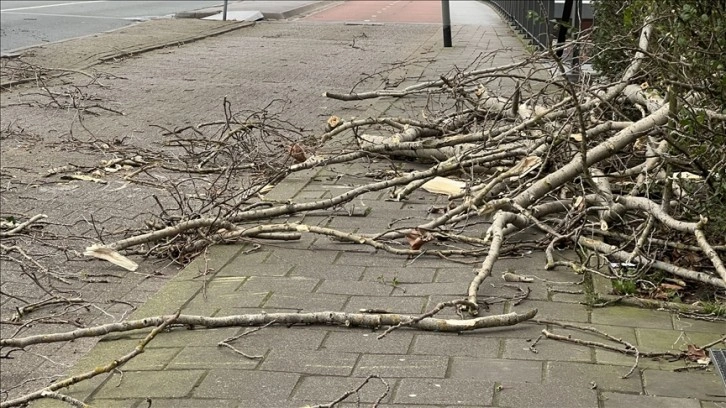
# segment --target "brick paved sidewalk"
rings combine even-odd
[[[509,328],[483,330],[461,335],[398,330],[379,341],[371,330],[330,327],[270,327],[239,339],[233,345],[248,354],[264,356],[258,360],[248,359],[216,344],[247,329],[179,330],[161,334],[148,345],[147,351],[123,367],[124,374],[103,375],[70,388],[67,393],[99,407],[148,407],[181,407],[296,407],[327,403],[361,384],[368,375],[378,375],[386,382],[372,381],[361,390],[360,402],[369,405],[385,392],[384,406],[446,407],[451,406],[540,407],[724,407],[726,400],[720,379],[712,372],[672,372],[684,364],[644,360],[633,376],[621,380],[634,361],[619,354],[543,340],[534,354],[529,347],[545,326],[528,323]],[[387,310],[402,313],[420,314],[439,302],[464,296],[475,265],[461,265],[426,256],[411,260],[319,237],[305,236],[298,242],[264,244],[259,250],[249,244],[212,247],[207,258],[193,261],[128,319],[171,313],[182,307],[183,313],[213,316],[266,312]],[[592,310],[582,304],[587,294],[570,293],[581,277],[568,271],[544,271],[544,255],[536,253],[521,258],[500,260],[480,291],[481,298],[508,297],[514,292],[497,277],[510,268],[537,277],[528,300],[515,307],[508,302],[495,303],[486,314],[538,309],[540,319],[553,319],[596,327],[648,350],[682,350],[686,344],[704,344],[724,333],[723,326],[677,317],[666,312],[617,307]],[[455,48],[441,49],[438,27],[414,29],[429,32],[424,41],[408,53],[408,58],[422,61],[400,74],[410,82],[448,72],[454,64],[466,67],[479,53],[508,46],[516,50],[493,59],[494,66],[515,59],[522,45],[505,24],[496,21],[489,26],[455,27]],[[354,205],[372,209],[363,217],[336,214],[303,216],[302,222],[364,233],[382,231],[395,222],[416,226],[427,217],[427,209],[441,198],[420,192],[404,203],[386,201],[385,191],[363,195]],[[336,195],[351,187],[367,183],[366,172],[384,168],[386,163],[359,162],[297,173],[278,184],[266,198],[302,202]],[[106,337],[71,370],[72,375],[92,369],[131,351],[145,334],[139,332]],[[378,100],[372,104],[355,104],[345,115],[395,113],[405,108]],[[267,35],[285,35],[307,26],[301,25],[269,25],[263,28]],[[233,53],[240,36],[228,35],[214,39],[214,46]],[[175,53],[177,65],[199,52],[199,47],[191,44]],[[551,331],[594,340],[591,336],[551,327]],[[32,406],[65,406],[60,402],[43,400]],[[377,33],[395,33],[391,27],[374,27]],[[129,61],[128,70],[138,69],[139,61]],[[337,78],[326,78],[327,82],[343,85]],[[200,278],[198,273],[206,268],[210,273]],[[345,406],[356,406],[353,396]],[[384,42],[384,35],[371,37]],[[243,63],[238,75],[246,74]]]

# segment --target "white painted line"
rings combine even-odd
[[[0,11],[15,11],[35,9],[53,7],[84,4],[106,2],[109,0],[93,0],[89,1],[80,1],[74,2],[62,3],[47,5],[33,6],[16,8],[6,9],[0,9]]]
[[[42,13],[34,13],[12,12],[7,12],[7,14],[20,15],[32,16],[45,17],[63,17],[74,18],[97,19],[125,20],[134,20],[132,21],[141,20],[145,20],[150,18],[146,17],[112,17],[100,16],[82,15],[64,14]],[[5,12],[5,10],[2,11]]]

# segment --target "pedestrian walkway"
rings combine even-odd
[[[527,322],[513,327],[483,330],[459,335],[399,329],[379,340],[377,331],[327,326],[286,327],[272,326],[239,338],[232,344],[243,353],[263,357],[253,360],[217,344],[248,329],[178,330],[160,333],[141,354],[116,373],[97,377],[60,391],[98,407],[297,407],[328,403],[361,385],[370,375],[378,375],[341,406],[372,405],[410,407],[652,407],[717,408],[726,401],[720,379],[712,372],[672,372],[684,362],[641,361],[641,370],[622,380],[634,361],[620,354],[546,340],[538,342],[536,354],[529,348],[544,327],[566,336],[574,331]],[[223,316],[250,313],[385,310],[396,313],[421,314],[440,302],[464,296],[476,265],[463,265],[428,256],[411,259],[306,234],[300,241],[217,246],[185,268],[128,319],[172,313],[181,308],[184,314]],[[617,307],[593,310],[582,304],[588,295],[571,290],[583,278],[567,270],[545,271],[544,254],[536,253],[497,262],[493,275],[480,289],[482,299],[507,299],[513,290],[497,277],[509,269],[538,277],[536,282],[518,285],[532,290],[527,300],[516,306],[508,301],[492,304],[485,315],[539,309],[538,318],[577,323],[599,328],[647,350],[684,349],[687,344],[703,344],[723,334],[723,326],[682,318],[665,312]],[[414,62],[398,74],[404,79],[401,86],[469,65],[481,54],[506,47],[512,51],[487,59],[487,65],[503,65],[525,54],[524,46],[503,21],[486,25],[461,25],[453,27],[454,48],[442,48],[440,26],[418,28],[423,40],[402,57]],[[406,202],[388,202],[386,192],[364,194],[354,205],[365,210],[296,216],[289,220],[362,233],[380,232],[395,224],[419,225],[429,217],[428,209],[442,198],[421,191]],[[367,173],[387,168],[389,163],[368,161],[331,166],[293,174],[277,185],[265,198],[271,200],[303,202],[337,195],[346,189],[368,183]],[[107,336],[68,373],[77,375],[107,363],[134,349],[146,331]],[[367,104],[353,104],[345,115],[399,114],[408,107],[387,99]],[[315,23],[290,22],[259,26],[275,42],[275,35],[322,30]],[[175,64],[183,66],[197,58],[202,45],[191,44],[175,50]],[[213,39],[215,47],[233,54],[242,37],[235,32]],[[368,41],[385,41],[400,28],[371,27]],[[33,407],[66,406],[61,401],[42,400]],[[324,79],[332,88],[344,86],[332,77]],[[246,75],[247,65],[239,63],[237,75]],[[330,55],[310,54],[309,59],[330,59]],[[131,72],[139,62],[132,60],[124,62]],[[289,42],[289,47],[305,47],[302,40]],[[343,36],[350,27],[340,25],[338,34]],[[486,21],[495,21],[496,14],[490,10]],[[440,316],[456,318],[454,313],[443,311]]]

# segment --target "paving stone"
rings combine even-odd
[[[416,334],[412,349],[413,354],[453,356],[488,358],[494,358],[498,357],[500,349],[500,339],[489,337],[479,332],[473,333],[451,334],[452,333],[429,334]]]
[[[212,370],[193,392],[193,397],[229,399],[236,400],[242,406],[269,407],[278,407],[289,404],[283,404],[291,394],[301,375],[288,373],[242,370]]]
[[[234,264],[230,264],[216,275],[215,279],[228,276],[236,277],[247,276],[286,276],[294,267],[294,265],[276,264],[248,264],[244,265]]]
[[[358,266],[360,267],[344,265],[326,265],[323,267],[314,263],[304,263],[295,266],[289,276],[299,276],[318,279],[345,280],[358,281],[363,274],[365,267]]]
[[[618,325],[645,328],[668,329],[673,329],[671,314],[667,312],[623,306],[612,306],[610,307],[593,309],[591,313],[591,322],[596,323],[610,325]]]
[[[478,404],[491,405],[495,382],[464,379],[402,379],[396,393],[393,403],[414,406],[418,404],[429,404],[474,405]]]
[[[638,393],[643,393],[640,377],[637,372],[626,379],[621,378],[628,372],[623,367],[594,364],[566,362],[556,362],[552,361],[545,364],[545,384],[559,385],[580,386],[585,388],[594,386],[601,391],[612,391]]]
[[[542,339],[536,346],[537,353],[530,352],[529,347],[532,342],[525,341],[521,339],[505,339],[503,357],[510,359],[537,360],[579,361],[584,362],[592,362],[592,352],[589,347],[567,344],[552,340]]]
[[[260,360],[256,359],[251,359],[238,354],[228,348],[214,344],[209,347],[186,347],[179,352],[168,364],[168,368],[172,370],[183,369],[210,369],[217,368],[240,369],[255,369],[259,364]],[[231,345],[246,354],[253,356],[264,356],[268,349],[263,347],[250,347],[245,342],[245,336],[231,343]]]
[[[343,331],[331,331],[320,349],[324,349],[342,351],[354,351],[362,353],[391,354],[403,354],[407,353],[413,338],[413,332],[404,330],[397,330],[388,334],[378,341],[377,337],[381,332],[374,332],[370,330],[358,329],[347,329]]]
[[[348,302],[343,310],[347,312],[357,313],[362,309],[384,310],[390,313],[394,313],[418,315],[424,312],[424,306],[427,300],[427,297],[397,297],[351,296]]]
[[[296,401],[301,401],[308,405],[325,404],[337,399],[345,392],[356,388],[365,382],[367,378],[345,377],[306,376],[301,379],[299,384],[295,389],[292,399]],[[371,379],[360,391],[357,395],[350,397],[352,401],[358,401],[365,404],[369,404],[377,401],[381,395],[387,394],[381,402],[386,402],[390,400],[391,394],[391,390],[395,389],[396,384],[395,380],[385,380],[388,385],[389,389],[378,379]]]
[[[406,283],[399,286],[405,290],[405,292],[399,290],[393,292],[393,296],[418,296],[441,295],[451,295],[451,299],[464,298],[467,290],[467,285],[459,283]]]
[[[233,327],[231,328],[199,329],[200,330],[179,329],[175,329],[171,331],[159,333],[155,339],[146,346],[148,348],[179,348],[189,346],[206,346],[215,345],[219,342],[237,333],[238,329]],[[110,346],[115,347],[117,342],[113,342]]]
[[[268,292],[294,294],[311,293],[315,287],[319,284],[320,280],[301,277],[263,277],[253,276],[248,279],[241,288],[240,292],[249,292],[253,293],[260,292]]]
[[[339,352],[329,350],[319,351],[309,351],[301,352],[298,350],[274,349],[264,358],[259,370],[291,372],[318,375],[345,376],[350,375],[356,362],[359,357],[359,353]]]
[[[154,399],[151,406],[155,408],[199,408],[203,407],[226,408],[241,408],[238,402],[234,400],[213,399],[193,398],[195,399],[187,398],[183,398],[179,399]],[[149,404],[143,401],[143,404],[134,408],[146,408]],[[104,407],[106,406],[99,403],[97,407]]]
[[[117,399],[124,398],[177,398],[187,396],[206,372],[202,370],[167,370],[165,371],[124,371],[123,377],[119,380],[118,376],[114,376],[105,383],[94,397],[99,398]]]
[[[264,263],[271,264],[296,265],[303,263],[312,263],[320,266],[333,264],[339,254],[337,251],[322,251],[318,250],[314,251],[299,249],[294,249],[281,247],[274,251],[273,251]]]
[[[231,294],[223,295],[212,298],[205,299],[199,295],[192,300],[188,305],[189,308],[195,307],[200,308],[205,306],[213,306],[219,308],[221,313],[217,315],[222,315],[239,314],[234,310],[241,308],[258,308],[270,295],[269,291],[249,292],[242,290]]]
[[[637,408],[702,408],[698,400],[685,398],[657,397],[642,395],[625,394],[610,392],[602,392],[603,408],[639,407]]]
[[[568,322],[588,322],[589,318],[589,312],[587,306],[575,304],[554,302],[538,301],[532,301],[526,300],[517,306],[511,307],[509,311],[522,312],[536,308],[538,311],[536,319],[554,320]]]
[[[371,281],[383,281],[390,284],[394,279],[402,285],[410,283],[420,283],[433,282],[433,278],[437,270],[433,268],[399,267],[366,267],[362,280]]]
[[[89,405],[94,406],[108,408],[133,408],[141,406],[143,407],[143,400],[137,399],[92,399]],[[56,401],[63,406],[68,407],[68,404],[64,404],[59,401]],[[156,408],[156,400],[154,400],[154,405]],[[33,404],[33,407],[39,406],[37,404]]]
[[[187,281],[172,281],[167,284],[141,307],[131,314],[128,318],[130,320],[140,319],[153,316],[172,314],[182,307],[187,300],[193,297],[201,290],[203,285],[201,282]]]
[[[145,349],[143,353],[137,356],[123,366],[123,371],[160,370],[164,369],[167,365],[181,350],[180,348],[148,348],[150,349]]]
[[[200,256],[196,258],[177,275],[176,279],[190,279],[197,275],[202,274],[206,271],[210,274],[214,274],[224,269],[225,266],[234,261],[234,259],[247,249],[245,245],[216,245],[209,248],[205,256]]]
[[[435,282],[448,283],[454,282],[467,283],[471,282],[476,275],[475,271],[480,265],[477,264],[470,267],[441,267],[437,268],[437,272],[434,279]]]
[[[240,345],[240,349],[282,349],[305,350],[315,350],[319,348],[328,332],[322,328],[318,327],[311,328],[299,327],[289,327],[271,326],[240,338],[233,344]],[[248,330],[248,328],[239,328],[231,336],[238,335]]]
[[[717,373],[713,372],[708,373],[688,372],[678,372],[654,370],[645,370],[643,374],[643,381],[646,394],[656,396],[661,396],[685,398],[695,398],[704,400],[721,401],[726,402],[726,391],[723,382]]]
[[[365,354],[360,359],[354,372],[355,376],[379,375],[384,378],[389,378],[404,377],[411,378],[422,377],[443,378],[446,374],[448,366],[448,357],[444,356],[400,355],[375,355]]]
[[[687,350],[688,346],[692,344],[701,345],[709,343],[716,340],[722,336],[722,334],[699,332],[686,332],[674,330],[650,329],[642,329],[636,328],[635,330],[638,340],[638,344],[643,347],[643,350],[654,351],[673,351],[677,352]]]
[[[598,401],[596,391],[588,388],[565,386],[560,386],[554,387],[550,385],[512,383],[508,386],[503,388],[495,396],[499,407],[517,408],[522,407],[540,407],[542,406],[564,408],[598,408]]]
[[[380,251],[374,254],[368,253],[358,253],[348,252],[342,253],[336,261],[336,264],[343,265],[376,267],[381,266],[402,267],[406,265],[404,257],[398,256]]]
[[[341,311],[349,296],[324,294],[315,294],[289,295],[273,293],[265,303],[263,307],[268,308],[287,309],[305,312],[332,311]]]
[[[533,361],[508,360],[500,359],[488,359],[464,357],[453,357],[451,365],[450,378],[457,379],[455,378],[489,381],[498,383],[506,386],[514,382],[523,382],[540,384],[542,380],[542,363]]]
[[[595,360],[598,364],[613,365],[619,365],[624,367],[623,374],[627,373],[634,363],[634,357],[617,352],[613,352],[605,350],[597,349],[595,351]],[[672,361],[668,361],[667,358],[651,358],[641,357],[638,362],[638,366],[640,369],[673,370],[687,367],[689,364],[683,360]]]
[[[674,325],[675,329],[690,332],[705,332],[726,334],[726,328],[724,328],[723,322],[713,322],[701,320],[691,319],[684,317],[674,315]]]
[[[394,289],[393,287],[379,282],[361,281],[329,280],[325,280],[317,289],[316,293],[321,293],[345,295],[357,295],[384,296],[390,294]]]

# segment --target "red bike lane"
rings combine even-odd
[[[336,21],[359,22],[379,22],[384,23],[388,22],[407,23],[441,23],[441,0],[417,0],[413,1],[395,0],[357,0],[355,1],[347,1],[339,5],[308,16],[302,19],[308,21]]]

